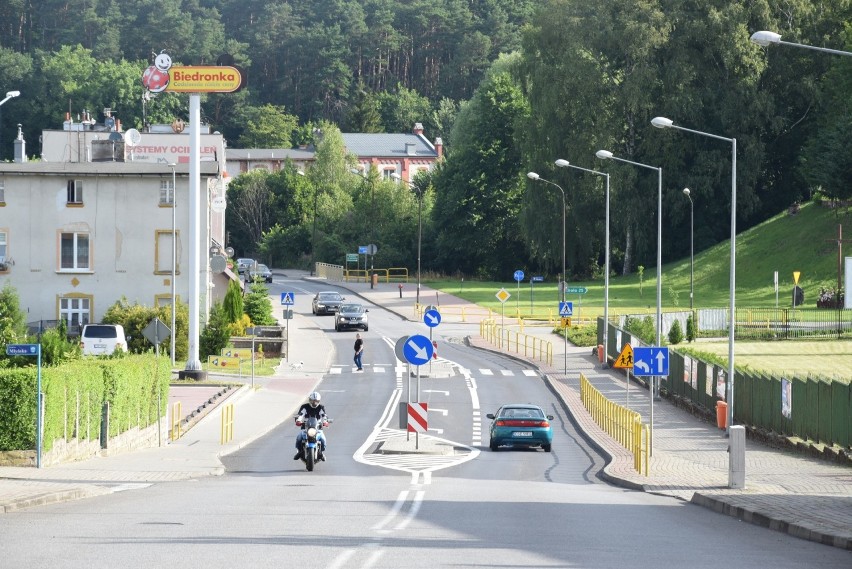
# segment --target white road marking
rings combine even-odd
[[[326,567],[329,569],[338,569],[346,566],[350,558],[354,556],[356,550],[350,549],[342,552],[335,558],[331,564]]]
[[[488,369],[479,369],[479,373],[482,375],[490,376],[494,374],[493,373],[492,370]]]
[[[535,370],[523,370],[523,374],[526,376],[533,377],[537,376],[540,374]]]
[[[394,519],[401,510],[408,496],[409,492],[408,489],[400,492],[399,496],[389,512],[382,521],[372,527],[373,530],[380,531]]]
[[[512,370],[502,369],[504,370],[500,370],[502,375],[505,376],[514,376],[514,372]]]
[[[425,389],[424,388],[423,393],[439,393],[448,396],[450,395],[450,391],[438,390]]]

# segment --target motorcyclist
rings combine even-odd
[[[314,417],[322,421],[326,421],[326,414],[325,407],[320,403],[321,399],[321,394],[315,391],[310,394],[308,398],[308,402],[303,404],[300,408],[296,420],[296,425],[301,425],[308,417]],[[292,460],[298,460],[302,458],[302,443],[306,436],[304,429],[297,433],[295,446],[297,451]],[[317,439],[320,444],[320,451],[319,460],[325,461],[326,440],[323,432],[320,428],[318,431]]]

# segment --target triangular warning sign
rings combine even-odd
[[[624,345],[624,346],[621,352],[614,362],[613,367],[623,369],[632,369],[633,367],[634,355],[632,346],[628,343]]]

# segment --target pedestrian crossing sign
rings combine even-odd
[[[624,346],[621,352],[614,362],[613,367],[623,369],[632,369],[633,367],[634,355],[632,346],[628,343],[624,345]]]
[[[281,292],[281,305],[294,305],[294,292]]]
[[[559,315],[562,317],[568,317],[573,315],[573,302],[559,302]]]

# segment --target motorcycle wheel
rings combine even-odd
[[[308,472],[313,471],[315,463],[315,451],[307,449],[306,449],[306,468]]]

